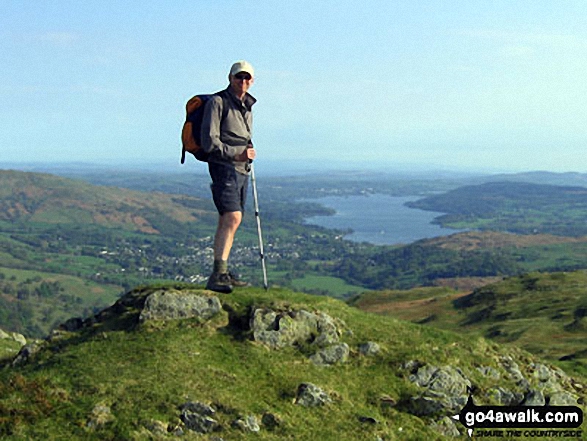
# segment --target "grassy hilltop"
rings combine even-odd
[[[0,370],[0,435],[7,440],[34,439],[103,440],[107,439],[284,440],[443,440],[454,429],[464,433],[462,426],[447,418],[466,401],[466,385],[473,387],[475,399],[485,403],[502,402],[505,396],[522,398],[525,394],[518,384],[522,375],[530,388],[545,396],[583,399],[582,378],[570,378],[525,352],[512,348],[505,349],[491,342],[360,311],[332,298],[312,296],[276,289],[265,292],[251,287],[220,298],[221,309],[209,317],[151,321],[145,311],[155,298],[187,299],[197,297],[212,305],[212,293],[190,285],[137,287],[114,305],[86,322],[73,320],[18,363]],[[271,346],[277,333],[304,329],[298,318],[319,316],[321,325],[293,344]],[[312,361],[321,341],[349,351],[339,360],[323,366]],[[188,427],[198,418],[191,411],[204,404],[216,411],[205,419],[213,431],[201,435]],[[300,385],[308,382],[320,388],[327,401],[321,405],[304,404],[300,396]],[[272,324],[254,322],[261,312],[281,320]],[[258,431],[251,433],[244,422],[256,421]],[[174,307],[171,303],[158,311],[170,312]],[[377,350],[365,350],[368,341]]]

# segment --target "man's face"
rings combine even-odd
[[[237,95],[242,96],[246,93],[252,84],[253,84],[254,80],[250,74],[246,72],[240,72],[234,75],[230,75],[229,78],[230,84],[233,90]]]

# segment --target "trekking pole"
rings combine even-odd
[[[268,284],[266,267],[264,251],[260,217],[258,199],[257,195],[256,180],[252,161],[250,165],[251,169],[251,174],[252,190],[253,194],[255,215],[256,219],[258,236],[259,244],[259,250],[262,267],[263,275],[263,280],[264,288],[267,292],[268,288]]]

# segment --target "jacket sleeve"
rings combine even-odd
[[[222,142],[220,135],[221,131],[221,123],[223,111],[223,102],[222,98],[218,96],[214,96],[206,105],[204,111],[201,130],[201,148],[207,153],[216,155],[225,160],[234,160],[235,153],[235,149]]]

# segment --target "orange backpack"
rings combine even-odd
[[[207,95],[196,95],[189,100],[186,105],[186,120],[183,125],[181,136],[182,144],[181,164],[184,164],[186,152],[191,153],[198,161],[207,162],[209,154],[203,151],[201,147],[201,128],[205,105],[213,95]]]

